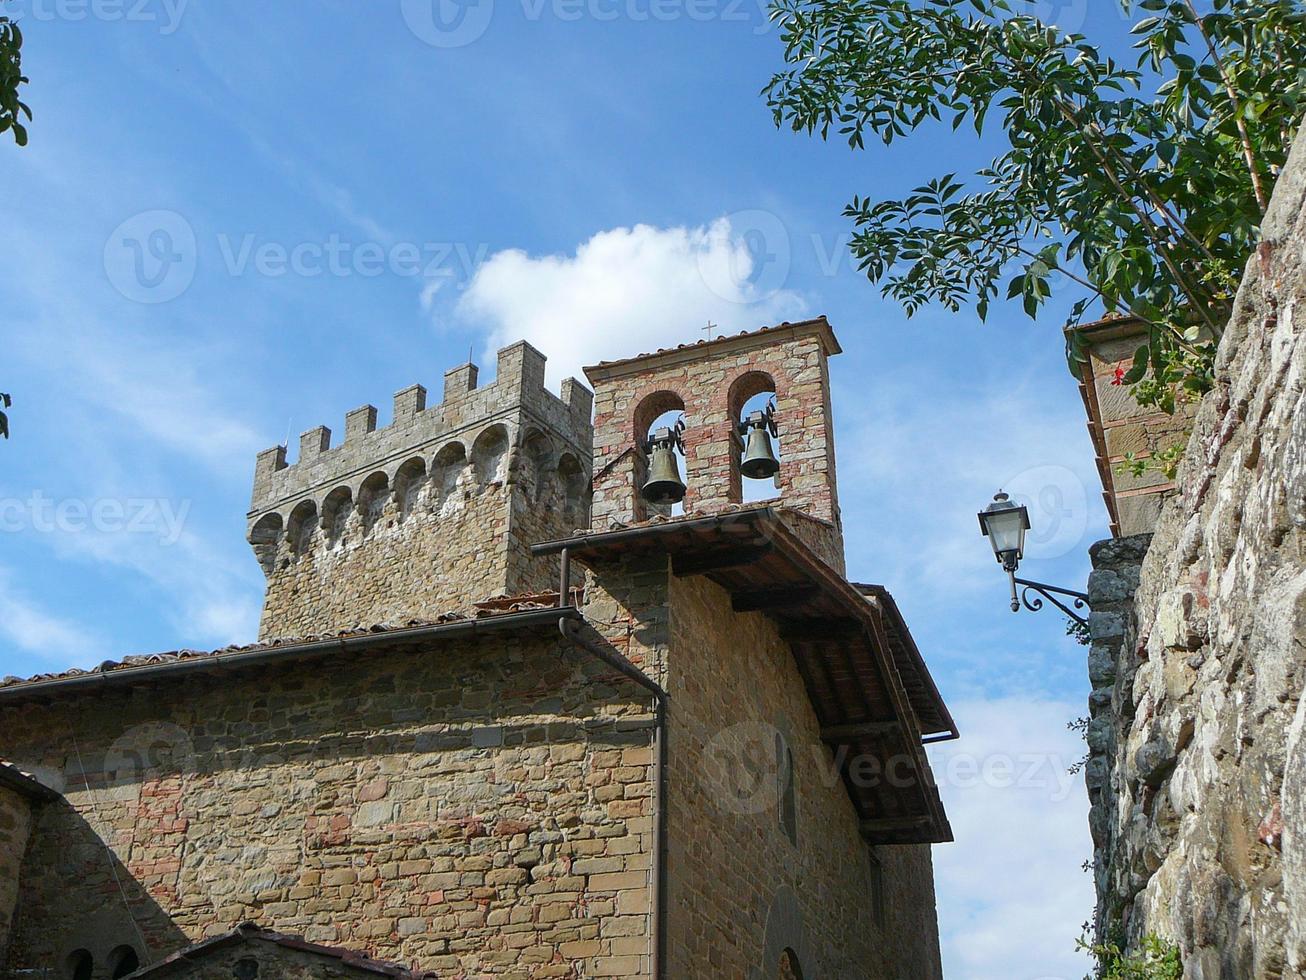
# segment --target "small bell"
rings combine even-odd
[[[686,485],[681,477],[675,453],[682,446],[680,434],[683,430],[683,422],[677,422],[675,427],[658,429],[651,437],[645,449],[651,456],[648,479],[640,491],[645,500],[654,505],[668,505],[682,501],[686,493]]]
[[[752,479],[763,479],[774,477],[781,467],[772,448],[771,437],[778,435],[774,419],[774,411],[771,405],[764,411],[754,411],[739,427],[740,434],[746,436],[745,450],[741,466],[741,473],[746,477]]]

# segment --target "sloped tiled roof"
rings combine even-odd
[[[822,326],[829,330],[828,322],[824,314],[816,317],[794,322],[787,321],[771,326],[764,326],[755,330],[721,335],[675,346],[656,350],[618,359],[602,361],[584,368],[587,377],[593,371],[605,372],[611,369],[635,363],[649,358],[681,351],[695,350],[744,338],[758,337],[787,330],[818,326]],[[831,353],[839,353],[837,340]]]
[[[263,929],[251,922],[246,922],[227,933],[197,943],[171,954],[162,960],[134,973],[133,977],[162,977],[180,974],[188,966],[236,945],[252,943],[264,943],[302,954],[308,958],[314,957],[331,959],[360,972],[408,980],[435,980],[435,972],[415,972],[398,964],[376,961],[357,951],[344,948],[311,943],[299,937]]]
[[[44,802],[59,798],[60,794],[40,783],[35,777],[4,760],[0,760],[0,787],[5,787],[11,789],[28,798],[40,802]]]
[[[321,650],[343,649],[363,642],[392,641],[397,644],[446,630],[453,634],[461,626],[503,628],[528,624],[551,609],[542,596],[506,597],[506,604],[474,608],[472,616],[460,611],[444,613],[434,619],[351,627],[337,631],[296,637],[276,638],[251,644],[233,645],[210,651],[186,649],[127,657],[117,661],[107,661],[88,669],[77,668],[25,677],[7,676],[0,680],[0,700],[54,687],[70,687],[73,683],[117,679],[106,675],[121,675],[121,679],[162,667],[204,666],[224,666],[233,661],[267,662],[271,653],[283,652],[288,659],[297,653]]]

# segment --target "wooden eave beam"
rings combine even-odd
[[[750,564],[768,555],[774,547],[769,543],[759,543],[713,550],[706,553],[672,557],[672,570],[675,575],[680,577],[704,574]]]
[[[829,743],[838,743],[852,741],[861,738],[901,733],[902,727],[901,723],[896,721],[878,721],[822,726],[820,734],[822,741]]]
[[[732,607],[736,612],[777,611],[807,602],[820,594],[820,588],[814,583],[796,583],[762,589],[737,591],[732,596]]]

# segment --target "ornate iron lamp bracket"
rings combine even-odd
[[[1052,603],[1067,616],[1083,626],[1087,625],[1087,617],[1079,614],[1073,610],[1088,608],[1088,594],[1019,578],[1011,577],[1012,587],[1011,607],[1013,612],[1018,611],[1022,603],[1026,609],[1036,612],[1044,607],[1043,599],[1030,595],[1031,591],[1037,593]],[[1058,595],[1067,597],[1074,601],[1069,605],[1057,598]],[[1021,587],[1019,600],[1017,596],[1017,586]]]

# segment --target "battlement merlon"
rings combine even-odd
[[[575,454],[587,472],[591,466],[593,392],[575,377],[563,380],[559,396],[544,388],[546,356],[522,340],[498,351],[497,378],[490,384],[478,387],[479,368],[471,362],[449,370],[444,377],[444,401],[428,407],[426,389],[418,383],[395,393],[393,421],[378,429],[376,408],[368,404],[347,412],[344,441],[332,448],[330,428],[317,426],[301,434],[298,461],[287,463],[287,446],[276,446],[257,454],[250,510],[251,520],[294,499],[342,484],[353,485],[379,469],[392,478],[396,469],[406,461],[420,454],[428,465],[445,443],[458,441],[469,454],[477,435],[492,423],[505,423],[514,442],[533,427],[555,438],[561,450]]]

